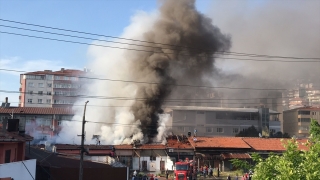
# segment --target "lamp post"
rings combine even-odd
[[[90,101],[86,101],[85,103],[83,116],[82,125],[82,134],[79,136],[81,136],[81,140],[80,155],[81,155],[80,158],[80,163],[79,176],[79,180],[82,180],[83,178],[83,154],[85,150],[84,147],[84,135],[85,121],[86,123],[85,118],[86,109],[87,103]]]

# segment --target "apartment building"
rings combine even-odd
[[[303,137],[308,137],[309,133],[311,118],[317,120],[319,124],[320,122],[320,108],[318,107],[302,107],[294,109],[285,111],[283,113],[284,120],[283,118],[283,128],[284,132],[287,132],[290,136]]]
[[[84,71],[78,70],[60,68],[62,69],[58,71],[46,70],[26,73],[20,75],[20,86],[19,107],[64,107],[71,106],[75,103],[77,99],[77,95],[80,95],[87,81],[87,78],[81,78],[86,76],[88,72],[86,68]]]
[[[234,136],[244,129],[246,129],[251,126],[255,126],[261,132],[266,129],[271,132],[275,133],[281,131],[281,123],[279,120],[279,113],[275,111],[271,110],[267,108],[230,108],[210,107],[188,106],[173,106],[165,108],[165,112],[170,116],[166,126],[172,127],[172,132],[175,134],[182,134],[186,135],[190,131],[193,135],[195,128],[197,132],[197,136]]]

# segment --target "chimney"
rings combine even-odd
[[[2,122],[2,130],[5,134],[7,127],[7,123],[8,119],[6,118],[4,118]]]
[[[65,69],[63,68],[61,68],[62,73]]]
[[[8,103],[8,97],[5,97],[5,103]]]

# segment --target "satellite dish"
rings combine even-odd
[[[262,136],[260,132],[259,135],[260,139]]]

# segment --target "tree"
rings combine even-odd
[[[257,129],[256,130],[255,126],[252,125],[252,126],[246,129],[244,129],[237,134],[236,133],[236,137],[259,137],[259,133]]]
[[[290,138],[289,134],[287,133],[282,133],[280,130],[279,132],[272,134],[274,133],[270,133],[270,136],[268,137],[273,138]]]
[[[320,126],[318,122],[316,120],[312,119],[311,120],[310,126],[310,130],[309,132],[311,136],[317,139],[320,139]]]
[[[272,179],[285,180],[296,179],[311,180],[315,180],[319,179],[320,175],[320,144],[319,139],[314,139],[306,144],[309,150],[305,151],[300,151],[298,148],[298,143],[294,138],[284,143],[286,150],[281,157],[280,155],[271,154],[268,158],[264,159],[260,157],[253,157],[253,160],[257,163],[254,169],[253,179]]]

